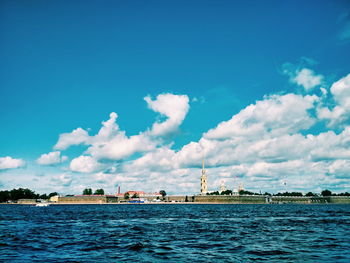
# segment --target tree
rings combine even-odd
[[[222,191],[221,194],[222,195],[232,195],[233,191],[232,193],[232,190],[224,190],[226,191]]]
[[[102,189],[97,189],[94,193],[94,195],[104,195],[104,190]]]
[[[315,196],[315,194],[311,192],[309,192],[304,196],[310,197]]]
[[[127,200],[131,197],[130,196],[128,192],[127,191],[124,195],[124,199]]]
[[[326,189],[327,190],[323,190],[321,193],[322,196],[331,196],[332,194],[332,192],[330,190]]]
[[[26,188],[27,189],[20,188],[18,189],[14,189],[9,192],[9,200],[27,199],[35,199],[39,198],[39,195],[37,194],[35,194],[35,192],[31,190]]]
[[[39,199],[48,199],[48,198],[47,194],[43,194],[39,196]]]
[[[167,194],[166,194],[165,190],[160,190],[159,192],[162,196],[163,200],[164,198]]]
[[[7,202],[10,198],[10,196],[9,191],[5,190],[6,191],[0,191],[0,203],[3,202]]]
[[[92,195],[92,189],[91,188],[87,188],[83,190],[83,195]]]
[[[133,198],[139,198],[139,195],[136,193],[134,193],[132,197]]]
[[[48,197],[51,198],[52,196],[56,196],[59,194],[57,192],[53,192],[49,194]]]
[[[244,190],[240,190],[239,193],[239,195],[255,195],[255,193],[248,191]]]
[[[288,192],[280,193],[280,192],[275,195],[277,196],[299,196],[299,197],[304,195],[300,192]]]

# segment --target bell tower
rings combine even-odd
[[[201,195],[206,195],[207,193],[207,178],[206,171],[204,167],[204,157],[202,160],[202,167],[201,184]]]

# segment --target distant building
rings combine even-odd
[[[220,193],[225,192],[227,190],[226,187],[225,182],[223,179],[221,182],[220,189]]]
[[[159,198],[163,196],[158,192],[154,193],[147,193],[143,191],[140,191],[130,190],[124,193],[117,194],[117,196],[125,197],[123,196],[126,194],[128,194],[131,199],[134,196],[140,197],[144,197],[151,198],[151,197],[156,198],[158,197]]]
[[[206,170],[204,168],[204,158],[202,161],[202,168],[201,183],[201,195],[206,195],[208,191],[207,188],[207,179]]]
[[[130,190],[125,193],[124,194],[126,194],[126,193],[129,194],[130,198],[131,197],[135,195],[139,197],[144,196],[145,194],[145,192],[143,191],[138,191]]]

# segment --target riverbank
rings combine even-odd
[[[289,204],[293,203],[298,204],[350,204],[350,197],[346,196],[309,197],[279,196],[265,196],[261,195],[257,196],[244,195],[236,196],[205,196],[195,195],[193,196],[168,196],[162,201],[157,200],[157,201],[147,199],[147,197],[143,197],[139,200],[134,200],[131,202],[122,198],[114,196],[81,196],[61,197],[57,197],[54,202],[48,202],[51,204],[85,204],[83,205],[92,204],[169,204]],[[16,203],[5,203],[8,204],[14,204],[35,205],[38,201],[35,199],[21,199]]]

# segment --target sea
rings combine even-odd
[[[267,205],[227,204],[127,204],[125,205],[53,205],[46,207],[38,207],[26,205],[0,205],[0,262],[205,262],[350,262],[350,205],[322,204],[317,205],[285,204]]]

